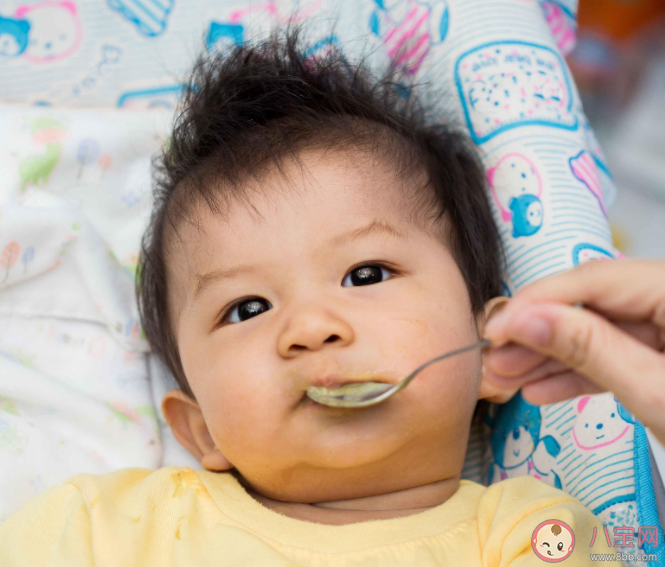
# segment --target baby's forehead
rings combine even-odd
[[[178,237],[172,240],[174,250],[184,251],[189,258],[210,255],[222,244],[228,254],[235,247],[247,248],[254,244],[265,248],[270,242],[260,242],[248,237],[258,232],[269,235],[271,241],[278,242],[296,235],[308,238],[321,238],[339,231],[341,224],[353,224],[357,219],[372,218],[390,219],[392,223],[423,230],[426,225],[424,209],[430,208],[435,194],[427,185],[424,176],[414,175],[407,179],[400,172],[363,152],[354,153],[337,151],[322,152],[308,151],[300,155],[298,161],[286,161],[280,169],[274,168],[235,187],[216,187],[214,201],[199,199],[189,205],[185,221],[178,223]]]

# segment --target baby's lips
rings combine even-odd
[[[310,386],[332,389],[338,388],[347,384],[365,382],[375,382],[391,384],[397,383],[393,378],[392,380],[382,375],[378,375],[375,373],[362,373],[350,376],[331,375],[313,380],[309,385]]]

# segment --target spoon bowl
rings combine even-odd
[[[487,347],[492,343],[488,340],[483,340],[479,342],[456,350],[434,358],[420,366],[397,384],[389,384],[377,382],[359,382],[346,384],[338,388],[328,388],[313,386],[307,389],[307,396],[312,400],[320,404],[331,407],[354,408],[368,407],[383,402],[405,387],[423,370],[434,363],[466,352]]]

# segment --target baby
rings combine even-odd
[[[154,212],[143,245],[138,293],[143,324],[149,341],[181,385],[166,395],[161,406],[176,437],[206,469],[123,470],[102,476],[82,475],[44,492],[0,527],[1,566],[327,566],[542,565],[533,530],[550,519],[570,527],[578,542],[566,565],[591,565],[586,546],[601,523],[574,498],[529,477],[506,480],[488,488],[460,478],[472,419],[479,400],[505,401],[512,393],[492,390],[483,379],[482,355],[476,350],[428,367],[404,390],[380,405],[359,409],[329,408],[307,398],[307,388],[367,381],[395,383],[433,356],[477,342],[489,315],[500,303],[500,242],[486,197],[483,170],[465,137],[428,118],[413,96],[405,98],[392,77],[378,79],[334,53],[320,59],[307,59],[295,31],[198,63],[181,113],[160,163]],[[606,552],[600,537],[593,552]]]

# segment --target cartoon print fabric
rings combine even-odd
[[[513,229],[512,235],[515,239],[520,236],[531,236],[539,230],[543,223],[543,210],[541,198],[543,182],[536,166],[528,157],[519,153],[510,153],[502,157],[487,173],[491,194],[503,221],[512,221]]]
[[[100,467],[163,462],[182,465],[186,457],[154,434],[153,416],[145,397],[148,390],[156,395],[163,380],[146,385],[147,366],[131,294],[119,294],[98,280],[103,273],[133,280],[139,241],[149,207],[149,155],[158,148],[182,89],[183,75],[201,46],[213,52],[238,44],[289,21],[308,22],[312,57],[323,57],[330,49],[340,49],[350,57],[368,40],[371,64],[382,68],[393,58],[406,72],[408,81],[427,81],[432,95],[465,126],[479,148],[486,167],[489,196],[507,255],[503,291],[508,296],[528,283],[587,261],[615,258],[606,213],[615,189],[601,150],[586,119],[563,57],[574,46],[576,0],[229,0],[220,3],[209,0],[7,0],[0,4],[0,101],[38,105],[34,110],[1,108],[3,135],[0,139],[0,290],[16,291],[74,268],[84,287],[70,287],[88,300],[66,307],[87,314],[78,322],[90,331],[61,329],[57,313],[46,309],[43,331],[30,330],[35,337],[75,344],[90,357],[87,369],[95,368],[102,343],[92,343],[92,326],[121,350],[135,379],[126,379],[122,395],[98,394],[93,408],[98,431],[140,430],[144,444],[157,439],[158,448],[140,454],[102,443]],[[641,430],[610,402],[593,399],[535,409],[519,399],[495,411],[492,421],[496,430],[487,455],[476,436],[470,442],[464,476],[481,480],[481,469],[489,467],[492,482],[517,474],[530,474],[572,492],[608,522],[621,517],[637,523],[636,484],[632,459],[639,445],[629,446]],[[28,397],[13,396],[0,381],[0,454],[38,460],[39,450],[53,440],[34,441],[26,432]],[[27,219],[36,210],[25,205],[37,198],[77,217],[68,228],[60,225],[49,255],[37,230],[32,238],[7,220],[6,203],[20,204]],[[0,343],[7,354],[0,363],[14,365],[10,371],[46,382],[40,341],[7,347]],[[1,514],[28,494],[63,480],[42,467],[41,477],[14,479],[24,489]],[[97,242],[96,249],[111,264],[81,263],[86,233]],[[618,453],[623,461],[609,478],[594,476],[595,463],[611,464]],[[591,438],[594,432],[614,439],[602,447]],[[84,398],[89,394],[80,382],[68,386]],[[109,108],[85,115],[87,106]],[[59,110],[62,103],[82,110]],[[409,84],[399,92],[409,97]]]
[[[4,18],[0,16],[0,56],[13,57],[20,55],[25,51],[28,43],[28,35],[30,28],[30,23],[26,20],[18,20],[10,18]]]
[[[33,63],[52,63],[68,57],[78,49],[82,39],[82,32],[77,5],[69,1],[45,1],[29,4],[18,4],[12,16],[0,14],[0,57],[20,57]]]
[[[344,42],[347,47],[360,38],[370,38],[379,50],[376,59],[384,63],[391,57],[411,75],[417,75],[430,54],[461,55],[460,48],[478,50],[479,40],[466,41],[463,34],[474,28],[475,14],[494,14],[497,7],[486,0],[475,0],[462,4],[457,0],[364,0],[357,2],[322,0],[187,0],[5,0],[0,8],[0,100],[24,103],[117,106],[124,94],[138,92],[151,93],[174,87],[174,78],[183,76],[190,66],[194,54],[204,43],[211,50],[240,43],[277,25],[308,20],[318,38]],[[504,34],[511,12],[515,17],[511,25],[521,22],[509,35],[518,42],[499,49],[523,51],[528,48],[519,42],[531,40],[541,62],[514,59],[514,66],[521,88],[540,90],[548,100],[558,95],[550,90],[557,81],[566,81],[557,48],[566,53],[573,47],[575,38],[575,0],[509,0],[496,21],[487,21],[483,27],[500,42],[507,40]],[[514,97],[511,113],[522,106],[538,115],[550,113],[547,103],[537,109],[530,101],[525,104]],[[479,80],[470,75],[476,96],[482,89],[480,83],[485,80],[487,93],[493,74],[487,67]],[[549,80],[527,75],[530,64],[548,72]],[[467,54],[467,62],[479,55],[484,58],[485,54]],[[536,28],[528,33],[531,17]],[[494,97],[498,96],[501,90],[493,89]]]
[[[21,0],[9,1],[0,6],[0,54],[0,100],[47,105],[55,104],[109,106],[127,109],[174,108],[182,92],[182,81],[194,54],[204,47],[213,52],[241,43],[288,22],[307,22],[313,57],[321,57],[330,49],[339,49],[352,58],[357,52],[370,53],[369,62],[381,68],[393,60],[406,71],[407,80],[429,82],[431,93],[445,93],[445,108],[462,119],[484,157],[495,214],[508,256],[505,285],[509,294],[532,281],[569,268],[591,256],[575,256],[574,247],[582,242],[614,254],[606,213],[615,189],[601,150],[586,119],[562,54],[569,53],[575,42],[576,0],[454,0],[365,0],[358,2],[323,0],[228,0],[224,2],[161,0]],[[57,160],[58,141],[54,139],[24,164],[23,179],[48,180],[49,164]],[[404,96],[408,96],[409,85],[403,85]]]
[[[545,46],[523,42],[497,42],[476,48],[465,54],[457,61],[456,80],[468,126],[474,141],[481,143],[508,129],[531,124],[539,124],[571,130],[577,130],[577,118],[572,112],[573,96],[569,79],[563,60],[559,54]]]
[[[133,0],[107,0],[109,7],[118,12],[125,18],[134,24],[139,32],[148,37],[154,37],[163,33],[167,26],[169,15],[173,7],[174,0],[145,0],[141,1]]]
[[[505,406],[492,408],[496,411],[488,420],[493,429],[491,443],[493,463],[490,469],[490,482],[527,474],[564,490],[579,499],[605,522],[632,509],[630,524],[637,528],[637,518],[634,512],[636,495],[634,443],[635,420],[611,393],[581,397],[563,403],[540,407],[529,405],[519,394]]]
[[[376,8],[372,13],[369,24],[372,32],[381,39],[388,56],[392,58],[397,64],[405,67],[408,74],[415,74],[432,46],[442,43],[447,36],[449,21],[449,15],[448,6],[445,0],[435,0],[431,2],[422,2],[415,0],[406,0],[390,1],[376,0]]]

